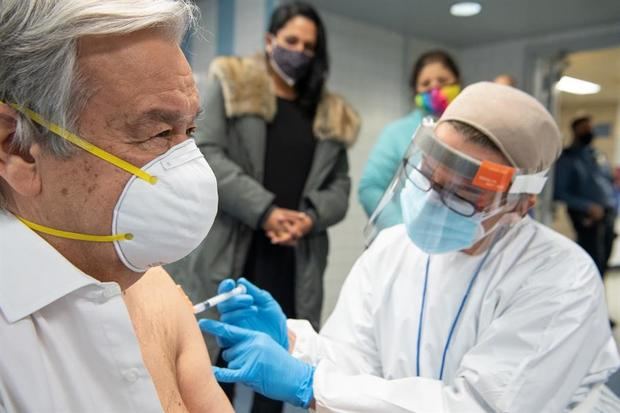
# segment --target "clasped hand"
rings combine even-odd
[[[313,222],[309,215],[303,212],[283,208],[275,207],[269,214],[263,225],[263,228],[273,244],[289,246],[295,246],[298,240],[311,231],[313,227]]]

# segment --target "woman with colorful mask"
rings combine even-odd
[[[448,105],[460,93],[460,75],[459,70],[455,62],[449,54],[441,50],[432,50],[421,55],[414,65],[410,81],[410,86],[414,96],[415,109],[408,115],[386,126],[372,150],[363,172],[360,182],[358,191],[359,201],[369,217],[377,207],[380,200],[398,167],[416,129],[421,125],[423,118],[430,116],[434,118],[439,118]],[[397,205],[382,214],[385,226],[391,226],[402,222],[400,211]]]
[[[359,117],[345,100],[324,90],[329,67],[325,29],[317,12],[307,4],[295,2],[281,5],[273,12],[265,40],[264,51],[253,57],[220,57],[212,63],[202,104],[206,109],[195,140],[217,176],[219,195],[219,210],[212,229],[200,247],[184,260],[167,268],[195,303],[216,294],[218,282],[225,278],[245,276],[277,298],[288,316],[306,319],[318,328],[322,303],[323,275],[326,266],[328,249],[327,228],[343,219],[347,210],[350,187],[347,150],[355,141],[359,128]],[[257,397],[252,412],[275,412],[281,410],[281,403]],[[215,343],[208,342],[212,354],[219,354]],[[230,397],[233,389],[225,388]]]

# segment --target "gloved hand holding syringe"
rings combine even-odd
[[[198,314],[203,312],[212,307],[216,306],[221,303],[233,297],[242,294],[244,294],[248,291],[244,285],[239,285],[231,290],[227,292],[219,294],[215,296],[197,304],[193,305],[193,310],[194,314]]]

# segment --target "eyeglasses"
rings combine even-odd
[[[436,191],[438,194],[442,203],[455,213],[466,217],[470,217],[476,214],[479,210],[475,204],[465,199],[453,192],[446,190],[438,184],[434,182],[423,172],[421,170],[406,159],[403,159],[404,171],[406,178],[421,191],[427,192],[432,189]]]

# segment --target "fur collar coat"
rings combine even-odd
[[[253,57],[218,57],[211,66],[211,75],[217,77],[221,83],[226,114],[230,118],[247,115],[254,115],[262,117],[267,123],[274,119],[276,112],[276,97],[264,57],[258,55]],[[315,137],[320,140],[327,139],[339,140],[349,148],[355,143],[360,129],[360,119],[358,114],[341,96],[325,91],[318,105],[313,126]]]

